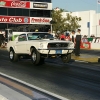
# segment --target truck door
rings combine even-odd
[[[22,53],[23,54],[27,52],[26,47],[27,39],[26,34],[22,34],[18,36],[18,42],[17,40],[16,45],[15,49],[16,47],[16,52],[18,53]]]

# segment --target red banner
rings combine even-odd
[[[20,0],[2,0],[5,1],[22,1]]]
[[[0,16],[0,23],[7,23],[20,24],[30,24],[30,18],[29,17],[25,17],[15,16]]]
[[[30,2],[26,1],[17,1],[19,0],[15,1],[14,0],[12,1],[8,1],[0,0],[0,7],[5,7],[18,8],[30,8]]]
[[[85,42],[81,42],[81,44],[80,48],[87,49],[91,49],[91,43],[87,42],[83,43]]]

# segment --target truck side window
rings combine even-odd
[[[23,35],[19,35],[18,40],[19,41],[27,41],[27,39],[26,34],[21,34]]]

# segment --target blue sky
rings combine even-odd
[[[97,4],[97,0],[52,0],[53,6],[53,8],[57,7],[70,11],[74,12],[79,11],[84,11],[91,10],[95,10],[99,12],[100,12],[100,4]],[[98,11],[97,9],[98,7]],[[99,0],[99,1],[100,1],[100,0]]]

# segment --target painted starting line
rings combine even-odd
[[[12,81],[19,83],[21,85],[23,85],[28,87],[32,89],[33,90],[33,94],[36,100],[37,100],[39,99],[39,95],[41,98],[41,94],[44,98],[45,96],[45,100],[70,100],[66,98],[58,95],[54,93],[52,93],[48,91],[33,85],[18,79],[13,77],[0,72],[0,76],[7,78],[5,79],[10,79]],[[4,97],[1,95],[0,96],[0,100],[9,100],[9,97],[8,99]],[[38,94],[38,97],[35,96],[35,94]],[[35,92],[38,91],[37,93]],[[34,100],[34,99],[33,98],[33,100]]]
[[[78,62],[82,62],[80,61],[85,62],[98,62],[98,60],[100,57],[99,56],[95,56],[86,54],[81,54],[81,56],[77,57],[78,56],[73,56],[72,54],[72,59]]]

